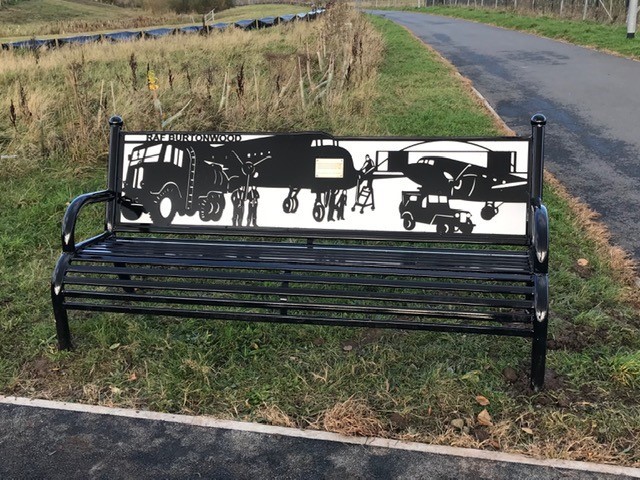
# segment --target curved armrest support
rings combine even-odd
[[[546,207],[542,204],[533,207],[534,209],[533,219],[534,223],[533,228],[533,233],[534,269],[535,273],[548,273],[549,241],[549,221]]]
[[[69,204],[63,218],[62,225],[62,240],[63,252],[72,253],[76,252],[75,235],[75,229],[77,218],[82,207],[88,204],[113,200],[116,197],[115,192],[107,190],[84,194],[77,197]]]

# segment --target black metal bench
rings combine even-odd
[[[456,139],[387,138],[335,138],[323,133],[274,134],[159,132],[123,132],[120,117],[111,118],[108,189],[79,196],[67,208],[62,224],[62,254],[54,270],[51,289],[60,349],[72,348],[67,310],[154,314],[196,318],[408,329],[530,337],[532,341],[531,386],[539,390],[544,380],[548,310],[548,216],[542,201],[544,115],[532,117],[532,138]],[[99,235],[76,244],[74,234],[76,220],[83,205],[106,202],[105,230]]]

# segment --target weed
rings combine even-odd
[[[10,99],[9,116],[10,121],[15,130],[16,128],[17,130],[17,126],[16,124],[17,118],[15,106],[13,102],[13,99]]]

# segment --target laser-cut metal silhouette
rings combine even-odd
[[[185,135],[168,135],[174,140],[164,141],[154,137],[133,147],[129,156],[124,178],[121,212],[126,219],[137,220],[146,211],[155,225],[170,226],[176,214],[189,216],[198,213],[201,222],[219,222],[227,204],[225,197],[229,193],[233,210],[230,223],[235,227],[248,226],[257,227],[259,188],[280,189],[288,191],[282,203],[282,211],[290,215],[298,212],[300,191],[308,190],[315,195],[311,215],[316,222],[343,220],[349,191],[354,190],[353,211],[359,207],[362,214],[368,206],[374,211],[374,180],[405,178],[409,183],[401,193],[399,216],[405,229],[412,230],[419,223],[434,225],[439,234],[456,233],[471,234],[475,226],[469,211],[450,207],[449,200],[462,200],[485,203],[479,215],[487,222],[495,217],[503,203],[527,203],[526,178],[516,171],[515,152],[493,151],[469,142],[448,142],[459,149],[449,154],[437,150],[437,142],[423,141],[395,151],[375,151],[375,162],[367,152],[360,168],[355,168],[352,153],[331,136],[323,133],[302,133],[281,135],[269,135],[242,141],[240,135],[226,136],[234,140],[223,143],[210,143],[205,140],[189,141]],[[469,161],[453,158],[461,153],[479,153],[481,160]]]
[[[490,220],[497,215],[502,203],[523,203],[527,201],[527,178],[516,174],[516,161],[514,152],[486,152],[486,167],[438,155],[424,155],[417,162],[409,163],[409,151],[389,152],[389,171],[398,171],[421,186],[420,191],[424,194],[445,195],[451,199],[486,202],[480,214],[484,220]]]

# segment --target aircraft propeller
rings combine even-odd
[[[247,195],[250,187],[251,178],[255,178],[258,176],[258,172],[256,172],[256,167],[265,161],[271,159],[271,155],[267,155],[263,158],[257,161],[258,162],[253,162],[248,160],[243,162],[240,158],[238,154],[233,150],[231,151],[240,165],[240,169],[242,173],[246,178],[246,182],[245,189],[243,195],[243,201],[247,199]]]

